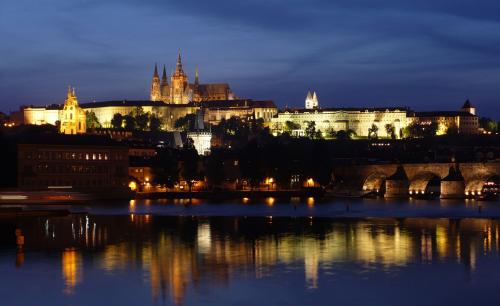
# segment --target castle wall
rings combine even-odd
[[[272,119],[272,127],[275,133],[284,131],[285,123],[290,121],[300,125],[302,130],[306,129],[309,122],[314,121],[316,130],[320,130],[324,137],[328,137],[329,131],[335,131],[352,129],[358,137],[367,137],[370,128],[375,124],[378,128],[378,136],[383,137],[391,137],[387,133],[385,126],[388,124],[394,125],[396,135],[400,135],[400,130],[406,127],[407,118],[406,111],[395,110],[377,111],[366,110],[364,111],[340,110],[319,110],[303,111],[305,110],[278,113],[278,116]]]

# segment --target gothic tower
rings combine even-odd
[[[176,104],[182,104],[189,103],[189,93],[188,78],[186,74],[184,73],[182,65],[181,54],[179,50],[175,73],[171,77],[170,101],[170,102]]]
[[[199,76],[198,67],[196,67],[195,77],[195,81],[193,87],[193,101],[198,102],[200,102],[202,99],[200,92]]]
[[[305,100],[305,108],[308,109],[317,109],[319,105],[316,93],[315,91],[312,95],[310,91],[309,90]]]
[[[161,96],[161,100],[165,102],[169,102],[170,93],[170,89],[169,87],[167,74],[165,65],[163,66],[163,70],[160,88]]]
[[[153,101],[161,101],[161,97],[160,80],[158,73],[157,65],[155,64],[154,74],[152,80],[151,90],[150,99]]]
[[[473,106],[469,100],[470,99],[467,99],[461,109],[462,112],[466,112],[472,114],[472,115],[476,115],[476,110],[474,106]]]

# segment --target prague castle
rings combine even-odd
[[[227,83],[200,84],[198,69],[196,69],[195,79],[194,83],[190,84],[187,76],[183,69],[181,55],[179,52],[175,71],[170,78],[170,83],[169,83],[165,65],[163,68],[163,72],[161,80],[159,78],[157,65],[155,65],[151,88],[150,100],[155,101],[161,101],[170,104],[187,104],[191,102],[196,102],[226,100],[234,100],[235,97]]]
[[[149,100],[120,100],[84,103],[79,106],[73,91],[69,93],[65,104],[54,104],[46,107],[34,106],[24,107],[22,111],[24,116],[24,123],[37,125],[46,124],[56,125],[61,122],[61,132],[67,133],[72,131],[80,134],[82,130],[70,124],[71,120],[75,121],[76,115],[80,119],[85,117],[85,112],[94,114],[101,126],[105,128],[112,128],[111,121],[115,114],[128,115],[134,112],[137,108],[141,108],[143,112],[153,114],[162,121],[162,129],[169,131],[175,130],[175,121],[189,114],[195,114],[198,110],[202,110],[204,116],[209,124],[218,124],[221,120],[236,117],[244,119],[250,118],[261,119],[267,124],[277,113],[277,108],[272,101],[255,101],[251,99],[241,99],[236,97],[227,83],[218,83],[200,84],[198,70],[196,72],[194,83],[189,83],[188,77],[183,68],[181,55],[179,52],[175,70],[169,78],[164,67],[161,80],[158,73],[158,68],[155,64]],[[81,111],[70,115],[69,111],[76,111],[76,107]],[[75,102],[76,106],[72,106]]]
[[[453,126],[460,134],[473,134],[479,132],[478,118],[471,103],[467,101],[459,111],[415,112],[405,107],[353,108],[321,108],[315,91],[308,91],[303,109],[286,109],[279,112],[273,101],[259,101],[237,98],[227,83],[218,83],[200,84],[198,69],[195,74],[194,83],[190,83],[187,75],[184,71],[180,51],[174,71],[169,78],[164,65],[161,79],[155,64],[149,99],[136,101],[122,100],[85,103],[79,105],[73,89],[69,91],[65,103],[41,107],[32,106],[23,108],[24,124],[60,124],[60,132],[70,134],[85,133],[85,114],[93,114],[103,128],[112,128],[111,122],[115,114],[127,115],[132,114],[139,108],[145,113],[149,113],[161,120],[161,128],[168,131],[176,130],[175,124],[177,120],[189,114],[202,113],[205,121],[213,126],[234,116],[245,120],[249,118],[260,119],[276,135],[287,132],[294,136],[305,136],[307,128],[314,126],[316,132],[327,138],[339,131],[350,131],[359,137],[368,137],[375,129],[377,136],[402,138],[404,128],[416,123],[424,125],[434,123],[438,125],[438,134],[443,134]]]

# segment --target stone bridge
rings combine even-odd
[[[437,194],[444,198],[449,198],[481,195],[485,187],[491,185],[497,187],[500,182],[500,162],[487,162],[483,163],[419,163],[397,164],[351,165],[335,166],[333,170],[334,182],[349,189],[367,192],[374,192],[387,197],[398,196]]]

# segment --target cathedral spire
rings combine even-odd
[[[196,66],[195,77],[195,84],[198,85],[199,83],[199,75],[198,66]]]
[[[180,74],[184,74],[182,65],[181,52],[179,48],[177,62],[176,67],[176,71],[175,73],[179,75]]]
[[[166,67],[167,66],[163,65],[162,81],[163,84],[168,84],[168,80],[166,72]]]
[[[153,77],[155,78],[159,78],[157,64],[155,63],[154,73]]]
[[[155,62],[154,74],[152,80],[150,96],[150,99],[153,101],[159,101],[161,100],[160,83],[160,78],[159,78],[157,65]]]

